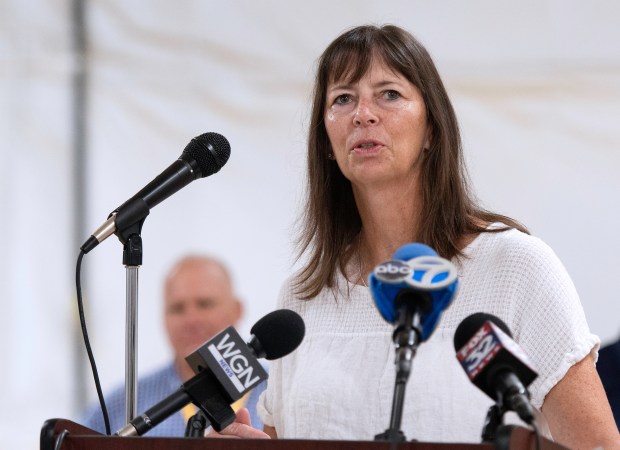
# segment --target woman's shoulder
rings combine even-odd
[[[481,232],[464,250],[465,256],[472,256],[489,254],[515,258],[521,258],[526,256],[530,259],[537,256],[544,258],[554,255],[552,249],[540,238],[526,233],[500,223],[493,223],[488,226],[486,231]]]
[[[491,271],[497,275],[502,274],[511,278],[525,279],[544,277],[551,275],[566,281],[567,276],[566,269],[554,251],[541,239],[513,228],[508,228],[502,224],[491,224],[486,231],[481,233],[463,252],[464,256],[457,261],[462,270],[475,271]]]

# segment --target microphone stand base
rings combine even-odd
[[[401,430],[387,429],[385,432],[375,435],[374,440],[376,441],[399,442],[404,442],[407,440],[404,434]]]

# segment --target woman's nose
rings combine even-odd
[[[378,118],[374,110],[372,103],[366,100],[360,100],[356,109],[355,114],[353,119],[355,126],[363,126],[376,124],[378,122]]]

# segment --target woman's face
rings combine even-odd
[[[339,81],[330,83],[327,88],[324,121],[335,159],[345,177],[351,181],[354,186],[370,186],[402,182],[411,183],[419,169],[423,149],[430,146],[430,128],[427,123],[426,107],[419,90],[402,75],[393,71],[379,59],[374,58],[371,66],[367,72],[358,82],[350,83]]]

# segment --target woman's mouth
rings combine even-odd
[[[356,143],[352,149],[352,152],[359,154],[372,154],[376,153],[383,147],[382,143],[375,141],[365,141]]]

